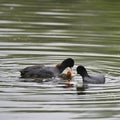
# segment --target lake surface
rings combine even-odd
[[[11,120],[50,120],[54,119],[59,120],[77,120],[81,119],[88,120],[86,119],[119,120],[120,118],[120,1],[104,0],[69,0],[69,2],[64,0],[25,0],[0,0],[0,120]],[[87,68],[89,72],[96,72],[105,74],[106,79],[106,83],[102,85],[88,85],[88,88],[80,94],[76,91],[76,87],[67,88],[48,83],[43,84],[35,82],[22,82],[20,76],[19,72],[22,68],[33,65],[48,65],[53,66],[69,57],[73,58],[75,61],[75,65],[72,72],[76,73],[76,67],[79,65],[83,65]]]

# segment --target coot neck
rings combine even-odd
[[[89,76],[86,70],[83,71],[79,74],[82,76],[82,78],[87,77]]]
[[[59,67],[58,65],[58,68],[61,74],[67,67],[67,66],[63,64],[62,63]]]

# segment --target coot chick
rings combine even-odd
[[[73,76],[72,75],[72,71],[70,70],[65,73],[60,74],[59,76],[62,80],[65,85],[64,87],[67,88],[73,87],[73,84],[71,83]]]
[[[21,78],[50,78],[58,76],[60,74],[68,67],[72,68],[74,65],[74,60],[72,58],[68,58],[66,59],[60,64],[53,67],[41,66],[33,66],[27,67],[23,69],[19,72],[21,72]]]
[[[78,66],[77,69],[77,74],[80,74],[82,76],[83,82],[84,83],[97,84],[104,84],[105,82],[105,76],[104,75],[99,73],[93,74],[88,74],[88,73],[85,67],[83,66]]]
[[[72,80],[72,73],[70,69],[69,71],[66,72],[68,73],[63,73],[58,75],[58,77],[62,78],[64,80],[68,80],[68,81]]]

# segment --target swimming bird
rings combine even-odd
[[[81,65],[77,67],[77,74],[80,74],[82,76],[83,82],[84,83],[98,84],[104,84],[105,82],[105,76],[104,75],[99,73],[93,74],[88,74],[88,73],[85,67]]]
[[[64,87],[68,88],[73,87],[73,84],[71,84],[72,78],[73,78],[72,73],[72,71],[71,70],[67,71],[67,73],[63,73],[59,75],[60,79],[61,77],[64,82],[65,86]]]
[[[53,67],[49,66],[33,66],[27,67],[23,69],[20,71],[21,75],[21,78],[50,78],[58,76],[60,74],[68,67],[72,68],[74,65],[74,60],[72,58],[68,58],[64,60],[61,64],[57,64],[57,65]]]
[[[64,80],[66,80],[71,81],[72,79],[72,71],[70,70],[65,73],[62,73],[57,76],[61,78]]]

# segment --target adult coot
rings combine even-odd
[[[105,82],[105,76],[104,75],[99,73],[93,74],[88,74],[87,69],[86,71],[85,67],[80,65],[80,66],[77,67],[77,73],[81,75],[83,80],[83,83],[87,83],[96,84],[104,84]]]
[[[68,67],[72,68],[74,65],[74,60],[72,58],[68,58],[66,59],[60,64],[53,67],[49,66],[33,66],[27,67],[25,68],[20,71],[21,73],[21,78],[49,78],[58,76],[60,74]]]

